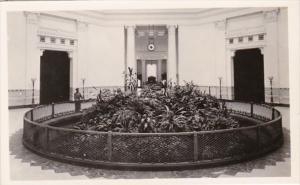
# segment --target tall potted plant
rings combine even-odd
[[[126,74],[125,79],[125,89],[126,91],[131,93],[136,91],[137,89],[137,73],[133,71],[133,68],[128,67],[128,72],[130,73]]]

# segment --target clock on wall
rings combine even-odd
[[[149,43],[148,46],[148,50],[150,51],[154,51],[155,49],[155,45],[153,43]]]

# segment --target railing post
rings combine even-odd
[[[54,103],[52,103],[52,118],[54,118],[54,113],[55,115],[54,108]]]
[[[108,145],[108,160],[111,161],[112,157],[112,133],[110,130],[108,133],[107,143]]]
[[[251,102],[251,109],[250,112],[252,118],[253,116],[253,102]]]
[[[194,161],[198,161],[198,139],[197,132],[194,132],[193,134],[194,148],[193,146],[194,150]]]
[[[45,147],[46,151],[48,151],[49,145],[49,132],[48,127],[45,127]]]
[[[257,133],[257,151],[261,150],[260,149],[260,126],[258,126],[256,131],[257,131],[256,135]]]
[[[275,118],[275,109],[276,108],[272,107],[272,120],[276,119]]]
[[[33,115],[33,108],[30,112],[31,116],[31,121],[33,121],[34,120]]]

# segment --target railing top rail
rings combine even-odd
[[[226,129],[209,131],[202,131],[184,132],[180,132],[160,133],[131,133],[125,132],[127,133],[111,132],[92,131],[90,130],[78,130],[70,128],[65,128],[52,126],[47,124],[42,124],[38,122],[30,120],[27,116],[32,111],[49,106],[52,106],[52,104],[47,104],[49,105],[41,105],[34,108],[28,111],[24,114],[24,121],[26,121],[30,123],[31,124],[42,127],[47,127],[53,130],[57,130],[64,131],[81,133],[90,134],[107,134],[109,133],[113,135],[121,135],[142,136],[164,136],[177,135],[175,136],[182,135],[203,134],[222,133],[235,131],[239,131],[247,129],[253,129],[258,127],[262,127],[273,123],[278,121],[283,118],[282,117],[280,112],[274,108],[274,112],[275,111],[278,116],[274,119],[263,123],[251,126],[235,128]],[[271,109],[273,109],[271,106],[262,104],[254,104],[257,105],[262,106]],[[60,104],[64,104],[67,102],[62,102],[64,103],[58,103],[54,105]],[[242,102],[242,103],[249,104],[250,106],[251,103]],[[233,103],[236,101],[229,101]],[[71,103],[73,102],[69,102],[67,103]]]
[[[134,133],[104,132],[92,130],[80,130],[71,128],[59,127],[54,126],[54,123],[59,124],[68,119],[78,118],[82,115],[69,107],[70,101],[66,106],[60,103],[55,114],[54,106],[50,112],[49,109],[53,104],[40,106],[26,112],[24,116],[24,120],[23,143],[25,147],[37,153],[52,159],[57,159],[75,164],[91,165],[101,167],[132,169],[159,169],[180,168],[227,164],[238,162],[260,156],[276,149],[282,145],[283,137],[281,121],[282,117],[279,111],[270,107],[264,108],[255,106],[251,106],[251,113],[245,111],[244,107],[250,107],[250,102],[246,105],[242,104],[231,104],[232,112],[234,115],[256,123],[246,127],[219,130],[192,132],[158,133]],[[258,108],[254,114],[252,108]],[[92,105],[88,103],[84,107]]]

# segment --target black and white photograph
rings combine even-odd
[[[110,180],[115,183],[122,179],[122,184],[136,179],[138,184],[155,180],[169,180],[176,183],[198,183],[206,179],[209,183],[227,181],[259,183],[268,182],[299,183],[299,79],[299,56],[297,48],[299,44],[299,1],[278,2],[264,1],[249,4],[234,0],[232,6],[212,1],[203,3],[178,1],[161,3],[148,1],[129,3],[75,1],[71,2],[22,2],[9,2],[1,4],[1,52],[1,177],[3,182],[21,184],[28,181],[34,184],[57,182],[74,184]]]

